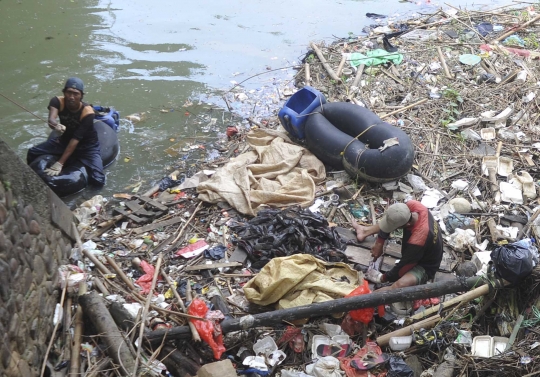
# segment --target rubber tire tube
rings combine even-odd
[[[52,190],[60,197],[65,197],[79,192],[85,189],[88,183],[88,175],[86,169],[80,162],[76,161],[65,166],[63,168],[60,175],[56,176],[50,176],[45,173],[45,169],[46,169],[57,161],[58,156],[50,155],[40,155],[29,165]]]

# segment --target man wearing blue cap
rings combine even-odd
[[[60,158],[44,172],[51,176],[55,176],[60,174],[65,163],[70,159],[78,159],[87,169],[90,183],[101,186],[105,184],[105,178],[97,133],[94,126],[94,109],[82,100],[84,95],[84,85],[82,80],[76,77],[67,79],[63,90],[64,96],[53,97],[48,105],[49,113],[48,120],[50,128],[61,133],[59,137],[49,139],[43,143],[30,148],[27,155],[27,163],[29,164],[39,156],[47,154],[56,155]],[[60,122],[56,121],[59,117]]]

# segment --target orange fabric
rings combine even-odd
[[[429,234],[429,226],[428,209],[418,201],[412,200],[406,203],[411,213],[418,213],[418,220],[412,227],[408,227],[407,230],[411,232],[411,236],[407,242],[409,244],[421,246],[425,245],[427,239]]]

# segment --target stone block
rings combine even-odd
[[[21,359],[18,365],[19,375],[19,376],[24,377],[34,377],[34,376],[26,360],[25,360],[21,358]]]
[[[57,266],[53,257],[53,254],[49,246],[45,245],[43,251],[41,255],[45,264],[46,270],[48,274],[51,274],[53,271]]]
[[[0,296],[3,301],[8,301],[10,293],[10,289],[12,282],[12,275],[10,266],[4,261],[0,259]]]
[[[0,359],[2,364],[4,368],[7,368],[9,364],[11,357],[11,352],[9,342],[6,342],[0,346]]]
[[[24,296],[20,293],[18,293],[15,299],[16,309],[19,314],[21,314],[24,318]]]
[[[12,191],[11,192],[11,189],[5,191],[5,205],[7,210],[11,210],[13,206],[14,200]]]
[[[4,224],[7,218],[8,214],[8,212],[5,205],[1,203],[0,204],[0,225]]]
[[[39,318],[36,317],[31,321],[30,330],[29,334],[32,339],[35,340],[37,339],[38,332],[41,331],[40,326],[40,322]]]
[[[229,359],[223,360],[203,365],[197,373],[197,377],[237,377],[236,371],[232,364],[232,363]]]
[[[21,232],[22,233],[28,233],[29,230],[28,227],[26,220],[22,217],[21,216],[18,220],[18,225]]]
[[[23,289],[22,292],[28,292],[30,289],[32,285],[34,278],[31,270],[29,269],[31,268],[25,268],[24,272],[23,273],[23,278],[22,285]]]
[[[39,235],[41,232],[41,228],[39,224],[36,220],[31,220],[28,227],[29,229],[29,233],[33,235]]]
[[[15,274],[17,270],[20,265],[19,261],[17,259],[13,258],[11,258],[9,263],[10,269],[12,274]]]
[[[26,321],[21,321],[16,336],[15,341],[16,339],[17,346],[19,353],[23,354],[25,352],[27,345],[28,325],[27,327]]]
[[[34,278],[37,285],[40,285],[43,281],[45,274],[45,265],[43,260],[40,255],[36,255],[34,258],[33,265]]]
[[[26,249],[30,249],[30,248],[32,245],[32,236],[26,232],[22,238],[22,246]],[[23,233],[22,231],[21,234]]]
[[[11,338],[15,338],[20,324],[19,314],[17,313],[13,313],[11,319],[10,324],[8,330],[8,334],[9,334]]]
[[[16,222],[12,213],[8,211],[7,214],[7,216],[4,222],[3,223],[3,231],[4,231],[6,235],[12,235],[12,233],[13,229],[16,224]]]
[[[34,210],[32,205],[28,205],[26,206],[25,206],[23,215],[28,224],[34,219]]]
[[[7,240],[5,235],[3,231],[1,229],[0,231],[0,252],[8,251],[7,250]]]

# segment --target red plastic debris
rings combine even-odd
[[[176,252],[176,256],[181,256],[185,258],[190,258],[199,255],[209,248],[209,246],[206,242],[206,241],[201,239],[196,242],[185,247]]]
[[[203,340],[213,349],[214,359],[219,360],[226,349],[223,344],[222,331],[218,321],[208,320],[206,321],[194,319],[189,319],[194,325],[202,340]],[[208,308],[204,301],[200,299],[194,299],[189,306],[188,310],[188,314],[199,317],[206,318],[208,312]]]
[[[151,284],[155,270],[154,266],[151,265],[147,262],[143,260],[142,262],[141,260],[140,266],[143,270],[146,273],[134,282],[142,288],[142,293],[145,294],[149,293],[151,286]]]
[[[237,130],[236,126],[228,126],[226,131],[226,135],[229,137],[231,137],[238,133],[238,128]]]
[[[289,347],[296,353],[302,353],[305,347],[303,334],[301,328],[296,328],[289,325],[286,330],[278,341],[278,346],[283,344],[288,343]]]
[[[365,308],[363,309],[354,310],[349,312],[350,315],[353,320],[361,322],[365,324],[369,324],[373,317],[374,312],[374,308]],[[367,280],[364,280],[363,284],[355,289],[345,297],[350,297],[362,295],[371,293]]]

